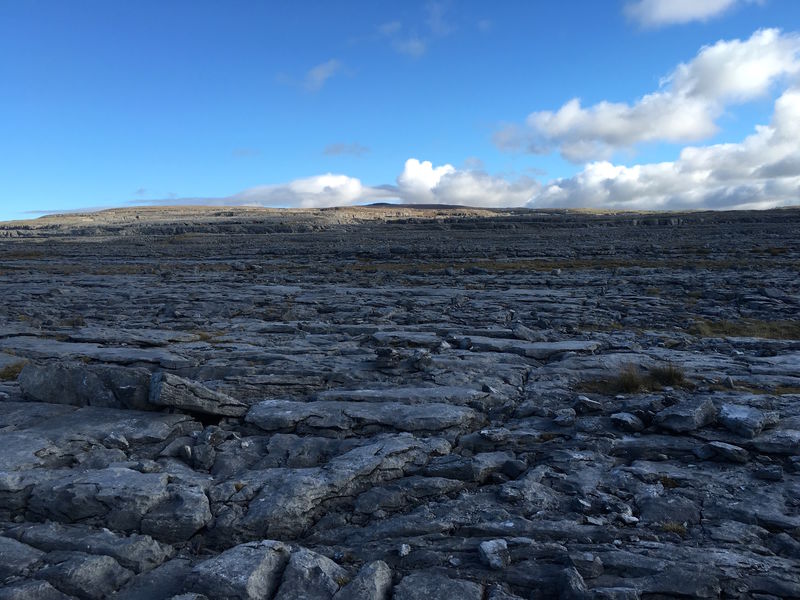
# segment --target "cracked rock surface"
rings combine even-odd
[[[800,235],[800,211],[655,214],[381,207],[316,210],[185,208],[127,209],[0,225],[0,599],[307,599],[311,600],[472,599],[800,598]]]

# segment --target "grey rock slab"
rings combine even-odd
[[[485,453],[478,453],[469,458],[456,455],[449,455],[432,459],[425,469],[425,475],[431,477],[439,477],[447,479],[453,479],[483,483],[495,472],[500,470],[506,463],[514,459],[514,455],[507,452],[487,452]]]
[[[200,383],[192,381],[164,372],[160,372],[153,375],[150,383],[149,396],[149,401],[152,405],[176,408],[181,410],[221,416],[242,417],[248,410],[248,405],[225,394],[208,388]]]
[[[197,564],[187,576],[185,586],[186,590],[201,593],[211,598],[227,598],[233,600],[261,600],[265,598],[272,598],[280,583],[282,575],[290,557],[290,548],[281,542],[266,540],[235,546],[210,559]]]
[[[292,553],[289,562],[284,571],[281,584],[275,596],[275,600],[293,600],[299,598],[306,598],[316,600],[330,600],[333,596],[348,579],[348,573],[329,558],[301,547]]]
[[[168,497],[167,489],[168,475],[152,473],[146,474],[126,468],[115,467],[95,471],[71,472],[52,481],[46,481],[33,487],[27,508],[35,515],[67,523],[92,519],[108,523],[116,529],[131,531],[138,529],[142,518],[149,510]]]
[[[583,578],[575,567],[568,567],[561,572],[558,583],[558,596],[560,600],[584,600],[587,596],[589,591]]]
[[[165,368],[174,369],[192,366],[194,361],[178,354],[159,348],[106,347],[90,343],[74,343],[45,338],[25,336],[0,339],[0,348],[13,351],[22,356],[40,359],[54,358],[61,359],[72,359],[85,358],[108,363],[113,363],[126,365],[138,363],[150,363],[157,364]]]
[[[500,570],[506,567],[511,562],[511,557],[508,549],[508,545],[505,539],[497,539],[493,540],[487,540],[480,543],[478,549],[479,554],[481,561],[492,569]]]
[[[749,406],[732,404],[725,404],[721,406],[719,413],[719,420],[722,425],[735,434],[748,438],[752,438],[758,435],[769,422],[769,418],[761,410]]]
[[[582,353],[590,353],[600,349],[600,343],[592,340],[568,340],[553,342],[527,342],[514,339],[493,338],[482,336],[470,336],[463,339],[470,344],[473,351],[480,352],[500,352],[516,354],[540,360],[547,360],[555,355],[569,352]]]
[[[639,600],[641,596],[640,592],[636,588],[622,587],[599,587],[591,589],[591,597],[595,600]]]
[[[721,591],[720,581],[713,569],[703,568],[692,565],[671,565],[661,572],[637,583],[637,588],[644,594],[661,594],[671,597],[718,598]]]
[[[145,514],[140,525],[141,532],[153,536],[166,543],[176,543],[188,540],[212,520],[212,515],[207,495],[201,488],[175,485],[170,487],[170,496]]]
[[[165,442],[184,434],[202,429],[202,425],[187,415],[157,413],[96,407],[83,407],[68,414],[56,416],[40,422],[27,430],[31,432],[53,440],[55,442],[72,440],[79,436],[100,442],[111,435],[122,436],[133,446]]]
[[[746,464],[749,459],[749,453],[742,447],[723,442],[715,441],[708,444],[708,448],[719,458],[733,463]]]
[[[0,471],[18,471],[47,466],[59,466],[58,462],[63,462],[61,449],[46,437],[22,431],[17,432],[11,431],[0,431],[0,443],[2,447],[0,454]]]
[[[78,342],[90,342],[102,344],[111,344],[141,346],[167,346],[171,343],[178,342],[190,342],[198,340],[199,336],[193,333],[160,329],[134,329],[107,327],[94,325],[84,327],[68,334],[69,341]]]
[[[67,594],[90,600],[100,600],[110,596],[133,577],[133,573],[120,565],[112,558],[108,556],[98,556],[75,552],[53,552],[46,557],[50,564],[37,572],[37,576],[50,582],[54,587]]]
[[[0,418],[0,433],[10,431],[27,429],[38,422],[52,418],[62,417],[76,410],[75,407],[56,404],[5,401],[1,403]]]
[[[28,545],[11,538],[0,536],[0,581],[4,580],[15,575],[19,575],[40,561],[44,553]]]
[[[42,482],[33,487],[28,503],[28,509],[35,515],[65,523],[84,522],[97,525],[106,525],[112,529],[125,532],[139,531],[147,514],[156,508],[159,519],[171,518],[178,524],[160,531],[147,527],[149,534],[178,542],[176,532],[181,532],[184,540],[203,526],[194,519],[198,511],[209,520],[207,504],[186,502],[175,503],[175,498],[200,497],[202,490],[184,490],[169,483],[170,477],[165,473],[145,473],[122,467],[110,467],[105,469],[71,473],[55,480]],[[146,524],[150,525],[155,521],[149,520]]]
[[[377,510],[400,510],[407,507],[411,504],[429,498],[440,498],[450,493],[463,489],[466,484],[462,481],[438,477],[422,476],[413,476],[400,478],[382,486],[375,486],[359,495],[354,505],[355,511],[370,515]]]
[[[444,575],[433,572],[414,572],[404,577],[394,589],[393,594],[393,600],[430,600],[434,597],[438,600],[483,600],[483,586],[466,580],[452,579]]]
[[[645,425],[641,419],[635,415],[625,412],[613,413],[610,418],[613,424],[620,429],[627,432],[638,432],[645,429]]]
[[[183,558],[175,558],[151,570],[136,576],[115,594],[115,600],[164,600],[180,594],[184,588],[184,583],[193,566],[193,561]]]
[[[657,413],[655,419],[656,423],[663,428],[678,433],[694,431],[711,423],[716,419],[717,411],[710,397],[702,397],[680,402]]]
[[[391,402],[407,404],[445,403],[463,405],[482,400],[488,396],[487,392],[467,387],[449,386],[436,386],[434,387],[395,387],[375,389],[335,390],[326,390],[318,393],[314,399],[321,401],[376,402]]]
[[[700,522],[701,515],[700,509],[695,502],[680,496],[662,496],[660,497],[649,497],[638,501],[640,518],[645,523],[658,523],[667,524],[671,523],[684,524],[696,524]]]
[[[65,594],[54,588],[48,581],[35,580],[27,580],[2,586],[0,586],[0,600],[70,600],[74,597]]]
[[[104,365],[85,365],[81,363],[57,362],[44,364],[28,363],[18,377],[23,396],[32,401],[83,406],[87,405],[114,408],[128,408],[143,409],[148,408],[147,393],[150,382],[150,373],[145,369],[128,368]]]
[[[403,331],[377,331],[372,334],[372,339],[379,344],[411,346],[419,346],[432,348],[441,344],[444,340],[437,333],[429,332]]]
[[[158,542],[146,535],[133,534],[127,536],[118,534],[104,528],[94,528],[83,525],[65,525],[53,522],[28,524],[10,528],[8,535],[42,551],[67,550],[80,551],[92,554],[110,556],[118,561],[121,565],[138,573],[152,569],[171,557],[174,553],[173,548]]]
[[[791,455],[796,455],[800,454],[800,430],[790,429],[779,429],[760,435],[752,441],[752,446],[761,452],[768,454]]]
[[[310,429],[330,429],[342,431],[350,431],[358,427],[373,426],[381,426],[400,431],[439,431],[456,427],[466,427],[480,420],[479,414],[470,408],[440,403],[433,403],[421,405],[408,405],[391,402],[373,403],[320,401],[303,403],[283,400],[267,400],[254,405],[247,414],[245,420],[266,431],[290,430],[301,426]]]
[[[390,568],[384,561],[378,560],[364,565],[352,579],[333,596],[334,600],[389,600],[392,588],[392,572]]]
[[[263,537],[278,536],[283,538],[296,536],[314,521],[318,509],[326,500],[353,497],[376,484],[401,477],[407,468],[418,468],[426,463],[430,455],[449,452],[450,445],[443,440],[421,440],[406,434],[388,437],[354,449],[333,459],[323,467],[300,469],[271,469],[264,472],[260,481],[254,482],[258,493],[249,503],[246,516],[234,526],[246,535]],[[234,499],[248,490],[227,483],[217,487],[216,494]],[[212,488],[212,501],[215,492]]]

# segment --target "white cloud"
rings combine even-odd
[[[677,161],[629,166],[615,165],[606,161],[592,162],[573,177],[556,180],[545,186],[530,201],[529,206],[596,207],[623,209],[679,209],[766,208],[800,203],[800,88],[792,88],[783,93],[776,101],[771,123],[767,126],[757,126],[755,132],[740,143],[735,143],[683,148]]]
[[[706,21],[719,16],[735,6],[745,3],[761,3],[761,0],[639,0],[626,4],[624,11],[627,16],[644,27],[652,28],[677,24],[683,24],[694,21]]]
[[[330,78],[337,74],[343,67],[342,63],[336,59],[331,59],[312,68],[307,73],[304,80],[304,85],[305,89],[311,92],[315,92],[320,90]]]
[[[225,199],[226,203],[260,206],[293,207],[320,207],[343,206],[378,200],[392,196],[384,190],[364,186],[359,179],[347,176],[328,173],[328,174],[294,180],[286,184],[258,186],[251,188]]]
[[[541,187],[535,180],[525,177],[512,182],[500,177],[494,177],[480,170],[458,170],[450,164],[434,167],[430,161],[421,162],[414,158],[406,160],[403,172],[398,176],[396,190],[399,197],[405,202],[412,204],[445,204],[490,207],[523,206]]]
[[[633,104],[604,101],[585,108],[576,97],[556,111],[540,111],[531,113],[523,125],[508,126],[495,133],[494,142],[500,148],[545,154],[556,147],[566,159],[575,162],[608,157],[615,151],[644,142],[690,142],[708,138],[717,131],[716,120],[729,104],[747,102],[766,94],[775,82],[800,73],[800,35],[784,34],[775,29],[758,30],[747,40],[720,41],[710,46],[703,47],[692,61],[678,65],[662,82],[659,90],[644,96]]]

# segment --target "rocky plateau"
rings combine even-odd
[[[0,224],[0,600],[100,599],[139,600],[441,600],[727,598],[800,599],[800,209],[747,212],[643,213],[376,206],[338,209],[132,208]]]

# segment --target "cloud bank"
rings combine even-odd
[[[547,152],[557,149],[566,157],[585,164],[575,175],[542,183],[528,176],[512,180],[487,173],[479,159],[471,158],[460,168],[409,157],[393,184],[370,186],[349,175],[328,173],[274,185],[257,186],[225,198],[151,201],[156,204],[193,203],[286,207],[332,207],[388,201],[412,204],[442,204],[490,207],[600,207],[616,209],[657,210],[764,208],[800,204],[800,35],[769,29],[756,31],[749,39],[720,41],[702,48],[691,61],[677,65],[656,90],[631,104],[602,102],[585,108],[574,98],[555,111],[531,112],[524,125],[499,132],[496,141],[502,147],[524,144],[532,152]],[[675,160],[656,163],[625,165],[610,162],[609,154],[645,142],[695,142],[716,134],[717,120],[729,106],[770,95],[780,83],[784,89],[775,101],[770,123],[758,126],[742,142],[685,146]],[[331,144],[324,153],[361,155],[368,149],[358,144]],[[339,68],[334,65],[318,72],[322,82]],[[655,7],[659,2],[641,2],[636,5]],[[387,25],[388,35],[400,27]],[[694,2],[710,10],[711,3]]]
[[[577,162],[607,158],[616,151],[630,148],[642,142],[694,142],[714,136],[718,129],[716,122],[728,105],[743,103],[765,96],[775,83],[800,72],[800,35],[785,34],[775,29],[758,30],[747,40],[720,41],[710,46],[703,47],[692,61],[678,65],[662,82],[659,90],[644,96],[632,104],[604,101],[584,108],[578,98],[571,99],[556,111],[538,111],[530,114],[523,125],[507,127],[495,135],[495,145],[504,150],[526,150],[533,153],[548,153],[557,148],[568,161]]]
[[[719,144],[702,147],[685,147],[676,161],[630,166],[615,165],[606,161],[589,162],[576,176],[551,182],[534,195],[527,206],[534,207],[556,206],[565,207],[605,207],[623,209],[698,209],[765,208],[800,204],[800,88],[790,88],[777,99],[771,123],[766,126],[757,126],[755,132],[740,143]]]

